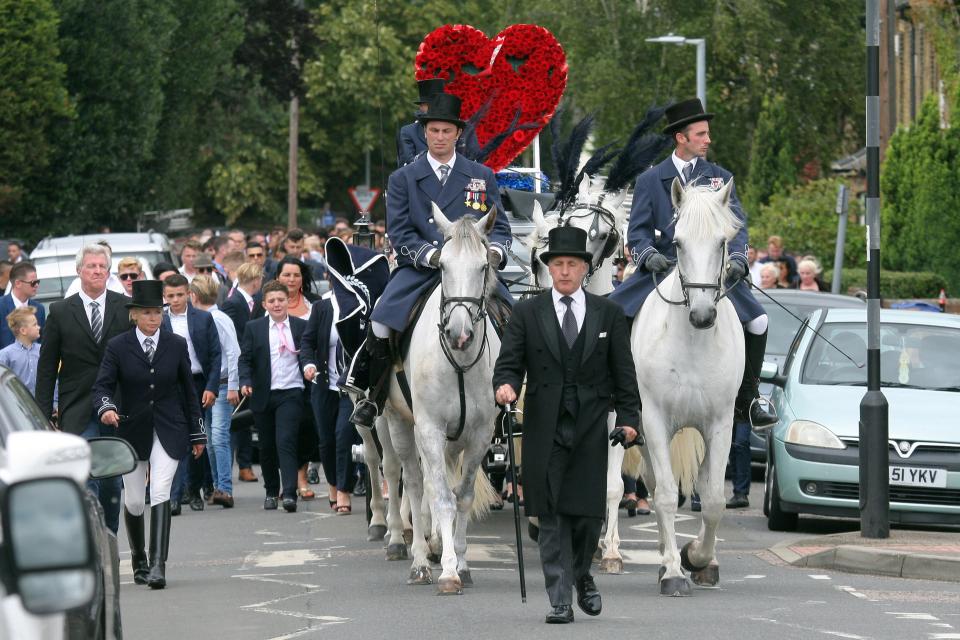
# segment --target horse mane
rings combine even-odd
[[[476,219],[472,216],[466,215],[453,222],[447,242],[452,244],[457,250],[477,253],[481,253],[485,258],[489,249],[489,243],[486,237],[475,228]],[[497,280],[495,276],[487,279],[484,297],[489,298],[496,290]]]
[[[742,221],[737,217],[730,206],[722,206],[716,191],[707,186],[692,184],[684,187],[680,209],[677,214],[676,233],[692,240],[708,240],[720,235],[726,238],[732,238],[743,225]]]

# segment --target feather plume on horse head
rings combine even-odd
[[[562,210],[576,199],[578,185],[583,176],[577,172],[581,153],[588,139],[593,127],[595,119],[592,114],[585,117],[574,126],[569,137],[564,141],[559,130],[559,120],[556,116],[551,120],[550,129],[553,137],[552,152],[553,159],[558,175],[560,187],[556,199],[556,207]]]
[[[662,118],[664,111],[664,107],[651,107],[647,112],[643,120],[636,126],[626,144],[619,154],[611,167],[605,186],[605,190],[612,192],[627,188],[635,180],[637,176],[652,165],[662,151],[670,144],[670,140],[667,136],[651,131],[654,124]]]

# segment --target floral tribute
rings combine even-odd
[[[561,46],[546,28],[530,24],[510,25],[491,40],[481,31],[469,25],[445,25],[428,34],[420,45],[415,61],[416,79],[445,78],[448,83],[444,90],[462,99],[461,118],[467,120],[489,102],[489,107],[477,125],[477,138],[481,148],[493,137],[507,130],[520,110],[520,116],[513,133],[486,159],[485,164],[496,172],[504,168],[529,145],[543,127],[549,123],[565,89],[568,71],[565,54]]]

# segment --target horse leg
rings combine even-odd
[[[398,417],[392,416],[389,407],[387,412],[392,441],[396,452],[401,461],[403,474],[404,494],[408,496],[412,504],[420,504],[423,493],[423,478],[412,426]],[[427,557],[427,545],[424,537],[423,520],[418,510],[414,510],[412,516],[413,537],[410,551],[413,557],[411,568],[407,584],[415,585],[432,584],[432,575]]]
[[[705,457],[700,467],[697,484],[700,493],[702,506],[702,521],[698,538],[686,544],[681,552],[681,562],[683,567],[688,570],[694,583],[703,586],[715,586],[719,581],[719,566],[716,557],[716,533],[725,510],[724,491],[724,473],[731,437],[727,428],[714,423],[709,437],[705,438]]]
[[[449,485],[447,460],[444,449],[444,428],[440,425],[421,420],[415,425],[421,458],[421,467],[427,492],[430,498],[430,513],[435,521],[432,528],[439,529],[442,543],[441,564],[442,571],[438,581],[438,594],[443,595],[462,594],[462,584],[456,570],[457,564],[453,533],[456,499]]]
[[[381,418],[378,422],[378,433],[383,451],[383,473],[387,482],[389,499],[387,503],[387,525],[388,529],[387,550],[387,560],[404,560],[408,559],[407,543],[404,538],[404,525],[401,515],[400,485],[401,473],[401,463],[393,444],[389,427],[385,419]],[[376,493],[381,493],[381,486],[371,488]]]
[[[606,517],[606,530],[602,543],[603,551],[599,568],[600,573],[615,574],[623,574],[623,561],[619,549],[620,540],[618,527],[619,519],[619,505],[622,498],[624,488],[621,471],[624,455],[624,448],[617,446],[608,449],[607,470]],[[611,413],[608,420],[608,431],[612,430],[616,414]]]
[[[380,490],[381,482],[380,469],[381,459],[371,430],[360,428],[358,431],[363,442],[364,452],[364,459],[367,467],[370,480],[370,497],[371,519],[368,525],[368,541],[376,541],[383,540],[387,532],[385,508],[385,502]]]

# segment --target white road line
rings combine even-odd
[[[815,580],[831,580],[832,578],[831,576],[822,574],[811,574],[807,576]]]
[[[259,613],[265,613],[277,615],[281,615],[310,620],[314,620],[327,623],[342,623],[347,622],[351,619],[334,616],[327,616],[304,613],[305,612],[289,611],[265,608],[259,608],[252,610]]]
[[[290,581],[273,578],[266,578],[252,575],[250,576],[241,576],[242,580],[256,581],[281,584],[315,590],[320,590],[324,588],[319,585],[305,583],[301,583]]]
[[[928,634],[930,639],[931,640],[956,640],[960,639],[960,633],[947,633],[945,634]]]
[[[269,568],[287,566],[302,566],[308,563],[314,563],[330,559],[330,553],[320,553],[316,550],[306,549],[293,549],[289,550],[264,552],[252,552],[246,556],[241,569],[246,570],[252,567]]]
[[[252,609],[272,606],[280,602],[303,597],[310,596],[322,591],[327,591],[324,589],[312,589],[305,592],[286,596],[258,603],[246,605],[242,605],[240,609]]]
[[[948,623],[938,622],[936,623],[930,623],[930,626],[945,628],[953,628],[953,626]]]
[[[743,578],[744,580],[751,579],[763,579],[767,577],[764,575],[747,575]]]
[[[230,577],[237,578],[244,578],[253,576],[258,577],[272,577],[283,576],[306,575],[312,575],[316,573],[312,571],[305,571],[301,572],[292,572],[276,573],[254,574],[237,574]]]
[[[856,588],[849,586],[836,586],[835,588],[839,590],[843,591],[855,597],[866,600],[870,600],[870,598],[866,595],[857,591]]]
[[[869,640],[868,638],[859,635],[838,631],[805,626],[793,623],[782,622],[774,619],[766,618],[755,616],[751,616],[749,619],[756,622],[764,622],[780,626],[796,629],[803,631],[810,631],[819,633],[830,636],[837,637],[846,638],[850,640]]]
[[[914,612],[884,612],[888,615],[894,615],[897,619],[912,620],[920,620],[937,621],[940,619],[930,613]]]

